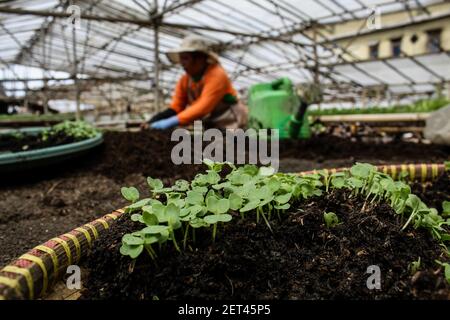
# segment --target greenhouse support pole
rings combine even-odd
[[[159,26],[156,22],[154,29],[154,101],[156,112],[159,112],[160,108],[159,99],[159,73],[160,69],[159,56]]]
[[[43,110],[44,114],[47,114],[48,112],[48,90],[47,92],[48,85],[48,81],[44,81],[43,96]],[[41,28],[42,46],[42,57],[43,63],[45,66],[47,62],[46,55],[46,43],[45,38],[46,34],[44,28]]]
[[[46,81],[44,81],[43,99],[43,110],[44,114],[47,114],[48,112],[48,90],[47,92],[48,82]]]
[[[361,102],[363,110],[365,107],[366,109],[367,103],[367,89],[365,88],[362,89],[362,93]]]
[[[447,99],[450,99],[450,82],[447,82]]]
[[[317,26],[318,25],[314,24],[313,33],[314,46],[313,47],[313,52],[315,63],[314,68],[314,72],[313,77],[316,88],[319,88],[320,84],[320,80],[319,69],[320,71],[317,43],[317,29],[316,31]],[[321,110],[321,100],[317,101],[317,106],[319,111]]]
[[[73,65],[74,63],[73,70],[73,75],[75,91],[76,101],[76,120],[79,121],[81,117],[80,116],[80,93],[78,79],[77,75],[78,71],[78,64],[76,50],[77,49],[76,44],[76,26],[74,22],[72,25],[72,37],[73,57]]]

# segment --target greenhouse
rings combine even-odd
[[[0,300],[92,300],[159,301],[260,301],[257,305],[228,310],[228,315],[275,315],[270,303],[290,300],[450,300],[450,1],[441,0],[48,0],[1,0],[0,6]],[[185,316],[209,311],[178,303],[169,312]]]

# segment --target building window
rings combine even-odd
[[[377,59],[379,56],[379,45],[380,44],[377,43],[369,45],[369,58],[372,59]]]
[[[392,57],[400,57],[401,55],[401,44],[402,38],[393,38],[395,39],[391,39],[391,43]]]
[[[439,53],[441,50],[441,29],[434,29],[436,30],[431,30],[427,31],[428,40],[427,41],[427,49],[428,53]]]

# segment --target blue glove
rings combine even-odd
[[[175,115],[174,116],[164,119],[154,122],[150,124],[150,128],[154,129],[158,129],[162,130],[171,128],[177,126],[179,123],[178,117]]]

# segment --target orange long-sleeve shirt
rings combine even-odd
[[[212,112],[221,100],[228,94],[236,98],[237,101],[237,93],[233,87],[229,78],[225,71],[220,64],[214,64],[209,66],[208,67],[203,76],[199,81],[189,80],[189,75],[185,74],[181,77],[176,86],[172,101],[171,108],[176,111],[179,122],[182,125],[186,125],[194,121],[202,118]],[[189,104],[188,97],[189,83],[191,87],[190,89],[194,92],[201,89],[201,94],[193,101]]]

